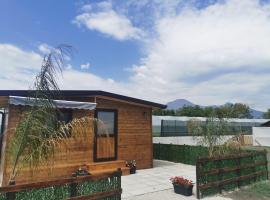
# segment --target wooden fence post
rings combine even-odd
[[[157,157],[159,158],[156,158],[160,160],[161,158],[160,157],[161,145],[159,141],[158,146],[158,156]]]
[[[187,157],[186,150],[186,145],[184,143],[183,147],[183,151],[184,159],[184,163],[186,164]]]
[[[122,171],[121,168],[117,168],[117,172],[119,177],[123,176],[122,175]]]
[[[9,200],[15,200],[16,198],[16,192],[7,192],[6,195],[6,199]],[[13,181],[9,181],[9,185],[11,186],[14,186],[16,184],[15,180],[11,180]]]
[[[15,200],[16,198],[16,192],[9,192],[7,193],[6,194],[6,199],[9,200]]]
[[[76,183],[71,183],[70,186],[70,197],[76,197],[78,194],[78,187],[77,189],[78,184]]]
[[[240,177],[241,175],[241,171],[240,167],[241,163],[241,159],[240,155],[237,159],[237,168],[238,166],[237,172],[237,176]],[[238,189],[239,187],[239,190],[241,186],[240,181],[239,179],[237,182]]]
[[[253,153],[252,158],[252,160],[254,165],[253,169],[253,173],[256,173],[256,168],[255,164],[256,160],[254,157],[255,157]],[[254,184],[257,180],[257,177],[255,175],[254,180]]]
[[[266,163],[266,167],[267,173],[266,175],[268,176],[266,177],[268,181],[269,178],[269,174],[268,167],[268,159],[267,152],[268,154],[267,150],[264,150],[265,159]]]
[[[221,171],[222,165],[221,164],[221,160],[219,160],[221,159],[217,160],[218,170],[218,177],[219,181],[222,181],[223,177]],[[222,194],[222,191],[223,187],[220,183],[219,188],[219,193]]]
[[[168,160],[172,162],[172,158],[174,157],[172,156],[172,152],[174,152],[172,151],[173,148],[172,148],[173,146],[172,146],[172,143],[169,144],[169,150],[168,150],[168,153],[167,155],[169,159]],[[169,155],[169,156],[168,155]]]
[[[121,168],[118,168],[117,170],[118,176],[117,174],[117,179],[119,179],[119,185],[117,185],[117,189],[120,189],[121,189],[121,184],[122,186],[121,180],[122,172]],[[119,195],[120,200],[122,196],[122,191]],[[119,187],[120,187],[120,188],[119,188]]]
[[[201,195],[200,196],[199,185],[199,178],[200,174],[199,173],[199,168],[198,170],[199,166],[199,163],[197,158],[196,163],[196,193],[197,199],[200,199]]]
[[[163,128],[164,130],[164,120],[161,120],[161,132],[160,137],[165,137],[164,132]]]

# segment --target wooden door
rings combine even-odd
[[[95,131],[94,148],[94,160],[95,162],[102,161],[107,161],[116,160],[117,158],[117,123],[118,125],[117,118],[118,120],[117,110],[109,109],[96,109],[95,116],[97,120]]]

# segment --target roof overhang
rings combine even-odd
[[[139,105],[150,107],[153,109],[164,109],[167,107],[166,105],[153,102],[140,99],[132,97],[122,95],[104,91],[98,90],[61,90],[60,92],[60,96],[65,97],[84,97],[91,96],[95,97],[96,96],[100,96],[114,99],[127,102],[129,103],[133,103]],[[36,92],[32,90],[0,90],[0,96],[20,96],[24,97],[33,96]]]
[[[91,110],[94,110],[96,107],[96,103],[84,102],[73,101],[57,100],[53,100],[53,103],[56,108],[69,109]],[[19,106],[35,106],[33,105],[40,106],[42,103],[42,101],[49,101],[45,99],[30,98],[28,97],[14,96],[10,96],[9,99],[9,104]]]

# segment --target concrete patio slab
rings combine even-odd
[[[195,196],[196,195],[189,196],[191,197],[186,197],[182,195],[176,194],[174,193],[173,189],[166,189],[168,190],[164,190],[150,193],[142,194],[144,195],[131,196],[127,198],[123,198],[123,199],[134,200],[197,200]],[[202,199],[204,200],[231,200],[230,198],[226,198],[218,196],[213,196],[215,197],[206,197]]]
[[[154,160],[154,168],[150,169],[141,170],[137,170],[137,173],[133,175],[123,176],[122,179],[122,188],[123,190],[122,199],[129,200],[145,200],[162,199],[160,200],[166,199],[173,200],[180,199],[178,200],[185,199],[196,199],[195,193],[191,197],[187,197],[173,193],[172,185],[169,179],[173,176],[183,176],[188,179],[192,180],[195,184],[196,180],[196,171],[195,166],[188,165],[179,163],[175,163],[166,161]],[[224,200],[229,200],[229,198],[215,196],[215,197],[205,198],[203,199]],[[195,192],[195,185],[193,192]]]

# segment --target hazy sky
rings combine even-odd
[[[164,103],[179,98],[185,98],[195,103],[203,105],[222,104],[226,102],[243,102],[258,109],[264,110],[270,107],[270,5],[269,1],[246,0],[224,0],[220,1],[206,0],[133,0],[92,1],[54,0],[39,1],[33,0],[0,0],[0,89],[28,89],[33,82],[33,78],[40,68],[42,57],[54,47],[60,44],[71,44],[75,50],[73,56],[67,59],[67,66],[63,72],[63,76],[59,76],[59,83],[63,89],[95,89],[109,91],[157,102]]]

